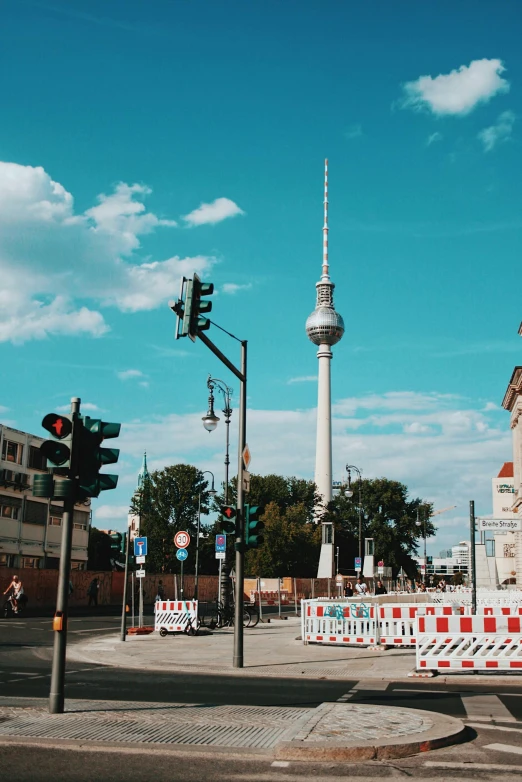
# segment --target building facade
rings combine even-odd
[[[522,366],[516,366],[513,372],[503,399],[502,406],[511,413],[510,422],[512,432],[513,454],[513,486],[511,510],[514,517],[522,518]],[[522,584],[522,532],[518,531],[514,535],[513,559],[514,561],[512,571],[518,587]],[[518,333],[522,335],[522,326]]]
[[[34,475],[47,472],[46,461],[39,449],[45,439],[0,424],[0,567],[15,568],[44,568],[55,569],[59,567],[62,528],[63,502],[32,496],[32,486]],[[88,556],[88,543],[90,520],[90,505],[78,504],[74,507],[71,569],[86,569]]]

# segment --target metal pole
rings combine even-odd
[[[138,623],[140,628],[143,627],[143,578],[139,578],[139,619]]]
[[[279,577],[278,579],[278,616],[280,620],[281,618],[281,582]]]
[[[425,586],[427,582],[427,549],[426,545],[427,541],[426,534],[426,518],[424,518],[424,567],[423,582]]]
[[[129,554],[130,546],[130,526],[128,526],[125,550],[125,567],[123,591],[123,599],[121,623],[121,630],[120,641],[126,641],[127,597],[128,573]]]
[[[243,602],[244,580],[244,554],[243,550],[244,540],[244,525],[243,510],[244,502],[243,479],[243,451],[246,444],[247,377],[247,341],[241,341],[241,369],[239,417],[239,442],[237,488],[237,511],[238,525],[236,541],[236,584],[235,607],[233,668],[243,668]]]
[[[297,585],[296,578],[294,578],[294,597],[295,611],[296,617],[298,614],[298,609],[297,590]]]
[[[58,586],[55,619],[56,617],[56,628],[54,632],[54,644],[49,703],[49,712],[53,714],[64,713],[64,693],[67,635],[68,607],[72,543],[73,517],[75,499],[74,495],[64,501],[64,511],[62,519],[62,529]],[[77,448],[74,443],[75,433],[75,422],[80,412],[80,398],[74,397],[71,401],[72,426],[71,459],[75,461]],[[75,478],[76,464],[71,463],[71,475]],[[58,623],[60,616],[62,621]]]
[[[472,615],[476,615],[476,605],[477,597],[476,593],[477,589],[476,566],[475,537],[475,508],[474,501],[470,501],[470,546],[471,562],[470,573],[472,581],[472,600],[471,611]]]
[[[135,624],[135,576],[133,571],[131,575],[132,597],[132,625],[134,628]]]
[[[260,621],[263,622],[262,611],[261,589],[261,580],[258,576],[257,583],[258,594],[259,608],[259,613]]]
[[[222,559],[219,559],[219,563],[218,588],[218,593],[217,600],[218,598],[218,603],[221,603],[221,587],[222,567]]]
[[[201,493],[199,493],[198,498],[198,514],[197,525],[196,548],[195,571],[194,598],[194,600],[198,600],[198,587],[199,565],[199,540],[200,534],[201,512]]]
[[[180,598],[182,602],[184,599],[184,588],[183,567],[183,560],[181,560],[181,564],[180,585]]]

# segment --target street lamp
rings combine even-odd
[[[353,470],[357,473],[359,482],[359,506],[358,510],[359,522],[358,547],[358,555],[362,564],[362,477],[360,469],[353,465],[346,465],[348,485],[348,487],[345,491],[345,496],[350,498],[353,497],[353,491],[351,488],[351,470]]]
[[[213,378],[209,375],[207,381],[207,386],[209,390],[208,411],[206,415],[202,418],[204,428],[210,433],[216,429],[220,419],[215,415],[214,408],[214,388],[216,388],[223,394],[225,407],[222,411],[225,417],[226,431],[225,471],[225,504],[228,504],[229,482],[229,433],[232,411],[230,403],[230,399],[232,394],[232,389],[219,379]]]
[[[200,490],[198,497],[198,513],[197,526],[196,549],[195,577],[194,594],[194,600],[198,600],[198,594],[199,560],[199,544],[201,520],[201,497],[202,493]],[[204,471],[200,474],[210,474],[212,477],[212,485],[210,490],[208,490],[207,494],[213,496],[217,493],[214,486],[214,474],[210,471]]]
[[[419,518],[419,511],[417,508],[417,513],[416,526],[419,527],[423,526],[424,553],[423,561],[424,565],[424,569],[422,581],[423,584],[426,584],[427,559],[426,544],[426,517],[424,516],[423,522]]]

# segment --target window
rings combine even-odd
[[[71,570],[83,570],[86,564],[82,561],[76,561],[72,560],[71,563]]]
[[[12,567],[14,558],[14,555],[6,554],[0,554],[0,567]]]
[[[73,517],[73,529],[82,530],[88,529],[89,521],[89,512],[74,510]]]
[[[87,528],[86,524],[85,524],[74,522],[73,525],[73,529],[80,530],[86,530]]]
[[[12,462],[18,464],[22,464],[23,448],[23,444],[4,439],[2,449],[2,460]]]
[[[0,499],[0,516],[4,518],[18,519],[20,516],[21,500],[17,498],[12,498],[1,494]]]
[[[24,522],[31,524],[45,525],[47,521],[47,503],[37,502],[28,499],[26,502],[24,518]]]
[[[28,468],[43,471],[47,471],[47,461],[45,457],[41,451],[39,447],[31,446],[29,448],[29,457]]]
[[[39,566],[40,558],[36,557],[22,557],[22,562],[21,567],[24,568],[38,568]]]
[[[54,516],[50,516],[49,519],[49,526],[61,526],[62,521],[61,517]]]

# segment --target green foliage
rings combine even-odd
[[[113,556],[112,549],[112,540],[110,536],[104,532],[96,528],[92,527],[89,534],[88,549],[88,570],[104,571],[108,571],[112,570],[111,557]]]
[[[201,514],[207,514],[209,510],[208,484],[199,470],[191,465],[177,464],[152,473],[144,482],[143,486],[135,493],[130,511],[140,516],[140,534],[148,537],[147,569],[151,572],[179,572],[180,564],[176,557],[176,548],[173,541],[175,533],[180,530],[187,530],[192,538],[188,549],[189,557],[184,563],[185,573],[194,571],[199,496],[201,493]]]
[[[424,536],[424,520],[427,537],[434,536],[436,529],[429,517],[433,510],[432,505],[417,498],[408,500],[408,490],[404,484],[384,478],[352,481],[353,497],[337,496],[329,505],[325,520],[334,522],[336,530],[335,543],[340,547],[341,563],[346,562],[345,568],[353,568],[354,557],[358,555],[359,513],[362,521],[362,539],[373,537],[375,546],[375,562],[382,558],[387,566],[392,566],[396,571],[402,566],[410,578],[414,577],[418,569],[413,559]],[[416,526],[417,510],[421,526]]]

